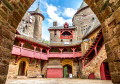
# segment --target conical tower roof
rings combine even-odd
[[[77,10],[79,10],[87,6],[89,6],[83,1],[79,9]]]
[[[34,12],[37,13],[41,13],[39,6],[38,7]]]
[[[40,15],[43,19],[44,21],[44,16],[42,14],[40,10],[39,6],[38,4],[38,8],[34,11],[30,13],[33,15]]]

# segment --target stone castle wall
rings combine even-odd
[[[78,41],[81,40],[88,28],[91,26],[95,19],[97,19],[97,18],[94,14],[92,10],[89,8],[89,7],[79,12],[78,14],[74,15],[73,20],[73,25],[75,25],[77,27],[76,32],[76,37]],[[83,29],[83,33],[82,31]],[[84,16],[85,15],[87,16]],[[93,20],[93,18],[94,18],[94,19]]]
[[[33,37],[33,33],[35,20],[35,17],[33,16],[28,12],[26,12],[22,19],[17,28],[18,32],[19,32],[28,36]]]
[[[96,57],[93,58],[93,60],[91,60],[89,64],[86,66],[84,66],[86,67],[82,69],[82,73],[81,78],[89,79],[88,78],[91,73],[93,73],[95,74],[95,79],[101,79],[100,70],[101,65],[103,61],[107,59],[107,54],[106,53],[105,46],[103,46],[101,50]]]
[[[72,39],[60,39],[60,31],[58,29],[56,32],[56,36],[54,36],[54,30],[50,30],[50,41],[53,42],[71,42],[77,41],[76,35],[76,31],[73,31],[73,37],[72,41],[70,40]]]
[[[16,56],[11,55],[13,56],[12,57],[10,61],[9,67],[9,71],[7,77],[9,79],[15,79],[19,77],[21,75],[18,75],[20,62],[23,61],[26,63],[25,72],[25,76],[29,78],[34,77],[34,78],[42,76],[41,75],[41,66],[40,63],[42,62],[37,63],[39,64],[35,63],[38,61],[34,60],[33,61],[30,65],[29,60],[30,62],[29,58],[22,58],[24,57],[19,58],[19,59],[16,64]]]

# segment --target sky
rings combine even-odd
[[[41,13],[44,15],[45,19],[43,22],[42,29],[42,38],[49,41],[50,37],[50,35],[48,29],[50,27],[52,27],[53,23],[53,21],[57,21],[59,27],[60,26],[64,26],[62,25],[66,22],[68,22],[69,25],[72,25],[72,19],[73,15],[77,12],[77,10],[80,6],[83,0],[40,0],[36,0],[31,6],[28,10],[28,11],[32,11],[36,10],[36,9],[38,6],[38,2],[40,1],[40,5],[39,5]]]

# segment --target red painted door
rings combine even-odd
[[[47,71],[47,78],[62,78],[62,68],[48,68]]]
[[[102,80],[106,80],[105,73],[105,68],[103,63],[102,62],[100,70],[101,78]]]
[[[100,71],[101,75],[101,79],[104,80],[111,80],[109,69],[108,63],[107,62],[103,62],[101,65]]]
[[[89,79],[95,79],[95,77],[94,73],[92,73],[89,75]]]

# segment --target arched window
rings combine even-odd
[[[62,36],[68,36],[72,35],[70,32],[66,31],[62,33]]]

